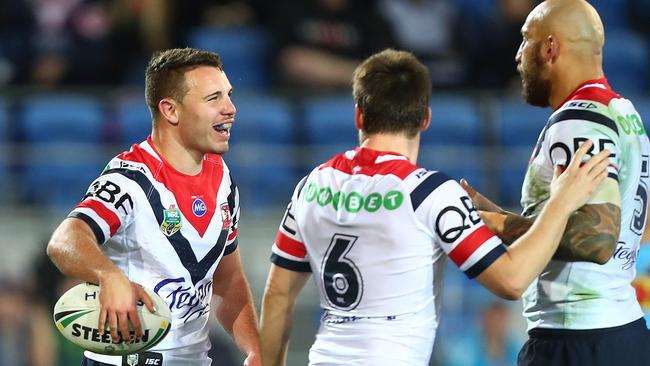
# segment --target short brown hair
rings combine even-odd
[[[428,69],[412,54],[408,52],[388,49],[371,56],[356,68],[353,77],[353,94],[354,100],[362,112],[364,121],[363,130],[364,134],[391,133],[403,133],[410,137],[415,136],[420,129],[427,115],[429,99],[431,95],[431,81]]]
[[[212,52],[191,48],[175,48],[154,53],[146,69],[145,84],[145,98],[153,119],[155,120],[159,117],[158,104],[162,99],[169,97],[179,101],[184,97],[188,90],[185,81],[185,72],[201,66],[210,66],[223,70],[222,62],[219,55]]]

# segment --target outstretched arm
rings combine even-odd
[[[592,195],[607,175],[608,156],[609,152],[605,150],[595,156],[582,166],[579,165],[588,147],[592,146],[590,142],[585,144],[580,148],[564,173],[558,176],[559,170],[556,170],[556,177],[551,185],[551,197],[530,229],[513,243],[506,252],[484,270],[477,278],[479,282],[499,296],[510,299],[517,299],[524,290],[541,272],[556,251],[570,216],[574,210],[582,206]],[[501,226],[503,226],[505,214],[501,214]]]
[[[558,248],[553,258],[558,260],[569,261],[585,261],[603,264],[610,259],[616,247],[620,228],[620,213],[617,182],[608,177],[591,200],[602,203],[586,204],[570,216]],[[528,218],[508,212],[487,212],[481,212],[482,217],[486,223],[506,244],[510,244],[527,232],[535,220],[534,218]]]
[[[237,248],[234,252],[224,257],[219,264],[213,276],[214,294],[217,298],[216,313],[217,318],[226,331],[230,334],[241,351],[247,356],[244,365],[255,366],[261,365],[259,337],[255,309],[249,284],[246,278],[241,262],[239,249]]]
[[[285,269],[272,263],[268,277],[262,305],[260,330],[263,359],[265,366],[280,366],[285,364],[289,338],[292,326],[292,321],[295,302],[297,296],[304,286],[310,276],[309,272],[298,272]]]

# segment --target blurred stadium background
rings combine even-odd
[[[143,97],[144,66],[152,51],[163,48],[190,46],[215,51],[222,55],[227,73],[235,89],[234,100],[238,109],[230,151],[225,157],[240,188],[243,211],[240,238],[243,260],[259,307],[269,264],[270,248],[285,206],[297,181],[317,164],[337,152],[356,146],[349,69],[370,53],[389,46],[414,51],[430,68],[434,85],[432,127],[423,134],[419,165],[465,178],[502,205],[518,211],[519,194],[527,159],[550,111],[523,105],[513,59],[520,40],[519,29],[535,0],[282,0],[271,2],[248,0],[0,0],[0,253],[0,366],[41,365],[61,366],[78,365],[80,351],[59,337],[49,317],[53,302],[69,282],[62,279],[44,257],[45,244],[53,229],[82,197],[88,185],[112,156],[147,137],[151,122]],[[450,265],[445,280],[442,322],[437,335],[432,365],[512,365],[526,335],[519,302],[501,302]],[[606,28],[605,71],[613,87],[634,102],[642,117],[650,118],[648,68],[650,0],[599,0],[591,1],[600,12]],[[299,299],[290,347],[289,365],[304,365],[320,316],[315,288],[310,284]],[[214,323],[213,360],[215,365],[238,365],[241,359],[228,337]],[[650,253],[644,248],[637,257],[639,299],[650,309]]]

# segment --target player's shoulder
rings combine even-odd
[[[585,128],[601,133],[619,135],[618,126],[615,120],[616,109],[613,105],[618,101],[629,102],[613,90],[604,78],[582,84],[575,92],[571,94],[549,118],[546,129],[560,129],[566,132],[584,132]]]
[[[119,154],[112,159],[105,168],[104,172],[113,171],[139,171],[143,173],[155,171],[158,165],[162,164],[162,161],[151,145],[148,141],[144,141],[138,144],[133,144],[130,149]]]
[[[349,175],[358,175],[367,177],[386,176],[393,176],[402,181],[421,168],[415,164],[411,163],[407,157],[397,153],[373,150],[366,148],[357,148],[334,156],[330,159],[316,168],[314,172],[318,173],[335,171]]]

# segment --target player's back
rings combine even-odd
[[[300,199],[295,202],[295,219],[310,258],[311,267],[321,293],[321,305],[332,313],[345,316],[391,316],[420,310],[432,302],[434,247],[432,238],[423,231],[415,216],[409,195],[415,183],[409,176],[417,170],[426,171],[412,164],[402,155],[383,153],[363,148],[339,155],[316,169],[307,177]]]

